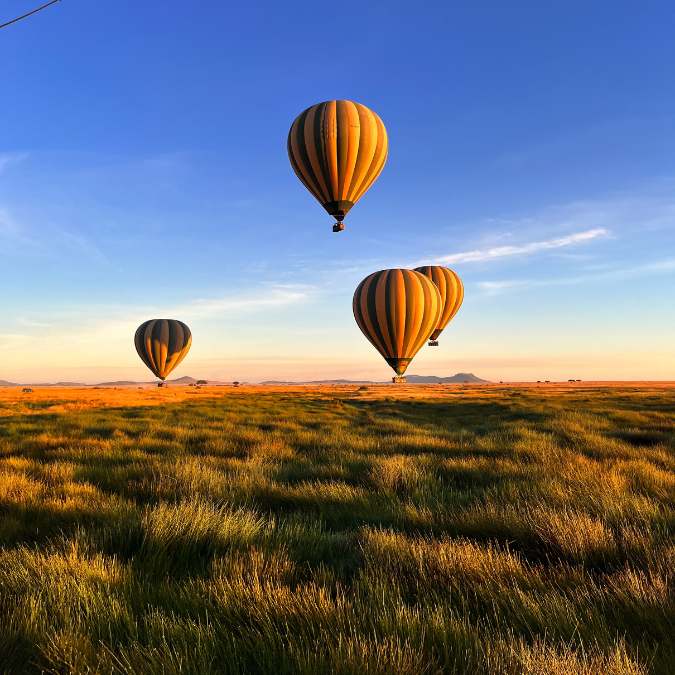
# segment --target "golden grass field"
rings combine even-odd
[[[6,673],[391,673],[627,674],[675,672],[673,569],[675,565],[675,385],[664,383],[576,383],[572,385],[332,386],[259,387],[71,388],[0,389],[0,665]]]

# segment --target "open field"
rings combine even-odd
[[[671,673],[675,671],[675,542],[675,385],[654,384],[483,386],[384,386],[125,389],[0,389],[0,665],[5,672],[223,673],[470,673],[583,674]]]

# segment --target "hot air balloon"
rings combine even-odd
[[[414,269],[426,276],[433,281],[440,291],[443,308],[438,322],[433,331],[429,337],[429,346],[438,346],[437,338],[456,314],[461,306],[464,295],[463,285],[459,277],[453,270],[440,266],[422,266]]]
[[[376,180],[383,168],[387,158],[388,144],[386,129],[378,115],[364,105],[347,100],[331,100],[311,106],[297,117],[290,128],[287,144],[289,159],[297,176],[328,213],[337,219],[332,231],[338,232],[344,229],[343,220],[347,213]]]
[[[423,345],[437,324],[442,308],[440,292],[433,282],[419,272],[405,269],[390,269],[373,273],[364,279],[355,290],[353,301],[353,312],[359,328],[397,374],[393,382],[405,382],[404,373],[413,358]]]
[[[141,324],[136,331],[134,341],[139,356],[150,370],[163,381],[186,356],[190,348],[192,339],[190,330],[187,325],[180,321],[172,319],[152,319]]]

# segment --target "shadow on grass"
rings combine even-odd
[[[495,431],[495,420],[499,421],[499,426],[518,420],[537,422],[544,421],[549,416],[542,411],[529,409],[519,402],[516,405],[488,400],[478,402],[472,401],[438,401],[433,399],[425,401],[397,401],[395,407],[385,401],[367,401],[351,400],[345,405],[359,411],[367,423],[377,422],[383,419],[401,420],[429,430],[452,431],[469,428],[474,432]]]

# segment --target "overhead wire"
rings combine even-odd
[[[0,24],[0,29],[4,28],[24,19],[60,1],[61,0],[50,0],[50,1],[24,14],[4,23]]]

